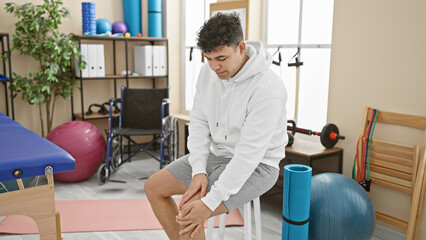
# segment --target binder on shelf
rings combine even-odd
[[[134,49],[134,65],[135,72],[145,76],[153,76],[153,46],[151,45],[145,45],[143,46],[135,46]]]
[[[80,52],[82,56],[82,59],[86,62],[86,66],[84,69],[80,69],[82,70],[82,75],[81,77],[86,77],[90,76],[88,74],[88,48],[87,44],[81,44],[80,48]],[[76,76],[79,77],[80,77],[80,71],[79,62],[80,60],[77,58],[75,58],[75,68]]]
[[[102,44],[97,44],[95,45],[96,47],[96,76],[99,77],[105,77],[105,62],[104,49],[104,45]]]
[[[156,76],[163,76],[167,75],[166,70],[166,61],[167,63],[166,56],[166,47],[162,45],[157,45],[153,46],[153,75]]]
[[[160,54],[160,46],[155,46],[154,44],[153,49],[153,56],[152,54],[153,62],[153,76],[159,76],[160,74],[160,63],[161,59]]]
[[[88,77],[97,77],[97,48],[96,44],[88,44],[88,58],[87,62],[88,70]]]
[[[167,61],[166,46],[163,45],[158,47],[160,47],[160,55],[159,53],[160,59],[160,75],[162,76],[166,76],[168,74],[167,71]]]

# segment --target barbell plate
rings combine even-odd
[[[339,131],[336,125],[332,123],[329,123],[325,125],[321,132],[320,137],[321,144],[325,147],[329,149],[334,147],[338,141],[338,139],[334,140],[331,140],[330,137],[330,133],[333,132],[339,135]]]

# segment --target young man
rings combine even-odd
[[[204,223],[209,217],[231,211],[261,195],[274,185],[279,175],[279,161],[284,158],[287,141],[286,126],[286,91],[282,81],[269,67],[272,61],[271,55],[262,47],[260,42],[244,42],[242,29],[238,15],[219,13],[206,22],[198,33],[198,45],[208,62],[202,68],[198,78],[196,95],[190,117],[188,144],[189,154],[172,163],[149,178],[145,184],[145,190],[154,212],[170,239],[204,239]],[[170,196],[184,194],[178,207]]]

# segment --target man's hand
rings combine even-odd
[[[199,230],[204,228],[204,222],[211,216],[212,212],[201,200],[197,200],[183,206],[179,216],[176,216],[176,222],[182,226],[187,226],[180,230],[179,234],[183,234],[191,231],[191,237],[193,237]]]
[[[184,194],[180,202],[179,206],[179,210],[181,210],[182,206],[195,195],[195,194],[200,193],[200,198],[204,197],[207,193],[207,187],[208,181],[207,176],[203,173],[201,173],[194,176],[189,187],[185,193]]]

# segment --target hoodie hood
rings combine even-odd
[[[266,70],[270,66],[272,62],[272,58],[271,54],[264,49],[262,42],[258,41],[246,41],[246,49],[245,53],[249,58],[245,64],[240,70],[237,74],[225,81],[230,83],[234,83],[238,82],[243,81],[253,76]]]
[[[229,124],[231,112],[234,96],[234,90],[237,83],[250,79],[256,75],[265,71],[270,66],[272,62],[272,58],[271,54],[264,49],[262,42],[258,41],[246,41],[246,49],[245,53],[249,58],[240,71],[231,78],[224,80],[226,81],[218,79],[217,83],[220,90],[220,84],[227,85],[232,85],[231,92],[231,96],[228,102],[228,111],[226,112],[225,133],[224,137],[226,141],[228,137],[229,131]],[[216,116],[217,116],[216,123],[216,127],[219,127],[219,121],[221,114],[219,108],[221,104],[221,97],[218,89],[217,93]]]

